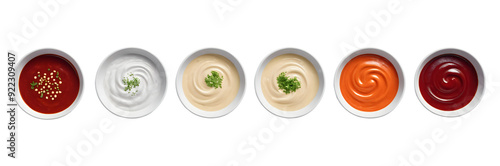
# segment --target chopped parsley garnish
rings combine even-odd
[[[221,83],[222,85],[223,77],[224,76],[220,76],[218,72],[215,71],[211,71],[211,74],[213,75],[208,74],[206,78],[205,77],[205,81],[207,85],[207,86],[211,87],[215,87],[215,89],[220,88],[222,88]]]
[[[30,83],[31,87],[31,89],[35,89],[35,86],[39,85],[37,84],[39,83],[32,81],[34,82]]]
[[[282,72],[277,78],[277,81],[279,89],[284,90],[282,91],[286,94],[290,94],[288,93],[294,92],[298,89],[301,88],[301,85],[297,78],[298,77],[291,78],[288,76],[286,76],[286,72]]]
[[[134,92],[132,89],[138,87],[140,83],[140,79],[137,77],[135,77],[133,73],[129,73],[127,77],[123,77],[122,81],[125,86],[124,91],[125,91],[130,94],[131,93],[133,94],[130,96],[135,96],[138,91],[137,88]]]

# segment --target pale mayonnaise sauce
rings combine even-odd
[[[206,54],[197,57],[189,63],[184,71],[182,81],[182,86],[185,96],[192,105],[204,111],[218,111],[228,106],[234,99],[238,93],[240,85],[240,81],[239,74],[234,64],[228,59],[221,55],[213,54]],[[215,71],[219,73],[219,75],[223,77],[222,88],[216,88],[207,86],[205,79],[209,73],[211,76],[211,71]]]
[[[261,78],[261,86],[262,92],[268,103],[278,109],[285,111],[294,111],[302,109],[310,103],[315,97],[319,88],[319,78],[316,70],[312,63],[302,56],[294,54],[283,54],[272,59],[264,68]],[[292,78],[297,77],[301,84],[301,87],[294,92],[287,94],[280,90],[277,83],[277,78],[281,72],[286,72],[286,75]]]
[[[159,91],[163,85],[159,72],[153,62],[148,58],[141,55],[128,54],[115,59],[108,64],[104,80],[105,85],[104,86],[106,96],[114,106],[124,111],[141,111],[148,108],[149,105],[155,105],[151,102],[157,101],[156,99],[162,97],[162,92]],[[132,89],[133,92],[137,91],[134,96],[124,90],[126,86],[122,80],[124,77],[128,77],[131,72],[136,77],[140,79],[140,83],[138,87]]]

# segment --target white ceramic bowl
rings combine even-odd
[[[404,90],[404,76],[401,67],[395,58],[386,52],[382,50],[371,48],[367,48],[356,51],[352,53],[344,59],[338,67],[335,74],[334,81],[334,86],[336,94],[338,100],[345,109],[354,115],[365,118],[375,118],[383,116],[389,113],[396,108],[402,97]],[[391,103],[387,106],[380,110],[371,112],[362,111],[355,108],[350,105],[344,98],[341,92],[340,85],[340,78],[342,71],[347,63],[354,58],[358,56],[364,54],[373,54],[381,56],[385,58],[390,61],[396,70],[398,75],[399,82],[397,94]]]
[[[461,116],[471,111],[479,104],[484,92],[484,88],[485,80],[483,71],[478,61],[470,54],[462,50],[449,48],[450,49],[443,49],[433,53],[422,61],[416,72],[414,82],[415,92],[421,104],[432,113],[445,117],[456,117]],[[469,104],[459,109],[452,111],[444,111],[436,108],[427,103],[421,94],[419,84],[420,74],[424,66],[431,60],[443,54],[453,54],[461,56],[466,59],[472,64],[476,71],[478,78],[478,86],[475,95]]]
[[[48,49],[41,49],[33,52],[29,54],[25,57],[17,64],[16,69],[16,101],[20,108],[30,115],[37,118],[42,119],[54,119],[59,118],[66,115],[72,111],[78,104],[83,92],[84,82],[82,73],[78,65],[74,59],[66,53],[59,50],[46,48]],[[45,54],[53,54],[58,55],[62,57],[71,63],[75,69],[78,75],[80,84],[79,91],[75,100],[69,107],[62,111],[57,113],[51,114],[45,114],[35,111],[28,106],[24,101],[21,96],[19,90],[19,83],[18,83],[21,72],[26,64],[31,60],[36,57]]]
[[[307,114],[313,110],[317,105],[320,101],[322,97],[324,89],[324,79],[323,70],[318,62],[313,56],[306,52],[302,50],[294,48],[287,48],[276,51],[267,57],[261,62],[257,71],[255,77],[254,85],[256,94],[261,104],[271,113],[277,116],[285,118],[295,118],[303,116]],[[295,111],[287,111],[281,110],[271,105],[266,99],[262,91],[261,82],[261,77],[265,67],[272,59],[283,54],[294,54],[299,55],[305,58],[312,63],[318,75],[319,81],[319,86],[316,95],[312,101],[305,107]]]
[[[228,114],[234,110],[238,106],[242,99],[244,94],[245,88],[245,77],[244,72],[242,67],[236,58],[228,52],[220,49],[212,48],[207,48],[195,52],[185,59],[179,68],[177,73],[176,80],[176,86],[177,94],[184,107],[194,114],[202,117],[209,118],[214,118],[221,117]],[[228,59],[233,63],[236,68],[238,72],[240,81],[239,90],[236,96],[230,104],[224,108],[220,110],[214,111],[208,111],[202,110],[194,106],[190,102],[186,97],[183,90],[182,82],[184,71],[190,62],[194,59],[200,56],[207,54],[215,54],[220,55]]]
[[[160,104],[163,100],[166,91],[167,85],[167,78],[166,73],[163,66],[159,60],[152,54],[142,49],[136,48],[126,48],[115,52],[107,57],[101,64],[97,72],[96,76],[95,85],[97,94],[102,104],[112,113],[118,116],[126,118],[139,118],[147,115],[154,111]],[[105,80],[106,74],[109,70],[116,70],[108,68],[111,63],[118,59],[119,60],[124,56],[128,55],[137,56],[142,56],[151,61],[153,65],[153,69],[157,70],[159,76],[158,80],[160,85],[157,90],[159,96],[152,99],[151,103],[150,103],[142,108],[137,108],[137,110],[126,110],[119,107],[114,104],[106,95],[108,95],[107,93],[105,84],[108,84],[103,80]],[[141,65],[136,67],[142,67]]]

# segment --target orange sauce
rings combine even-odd
[[[343,97],[348,104],[354,108],[361,111],[370,112],[381,110],[390,104],[397,94],[399,86],[399,80],[397,72],[395,68],[391,62],[385,58],[381,56],[373,54],[363,54],[351,59],[343,68],[340,78],[340,89]]]

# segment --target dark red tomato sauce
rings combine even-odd
[[[52,114],[61,112],[70,106],[76,99],[79,92],[80,82],[78,73],[73,65],[68,60],[61,56],[53,54],[43,54],[32,59],[25,65],[21,72],[19,79],[19,91],[24,102],[33,110],[45,114]],[[43,78],[45,72],[47,77],[40,85],[40,78]],[[46,93],[42,96],[40,93],[45,85],[43,91]],[[33,87],[34,82],[38,84]],[[49,89],[49,85],[53,84]],[[48,85],[44,84],[48,83]]]
[[[445,111],[453,111],[462,108],[471,102],[475,95],[478,88],[478,75],[472,63],[462,56],[453,54],[445,54],[436,57],[429,61],[423,68],[420,74],[419,83],[420,93],[427,103],[436,108]]]

